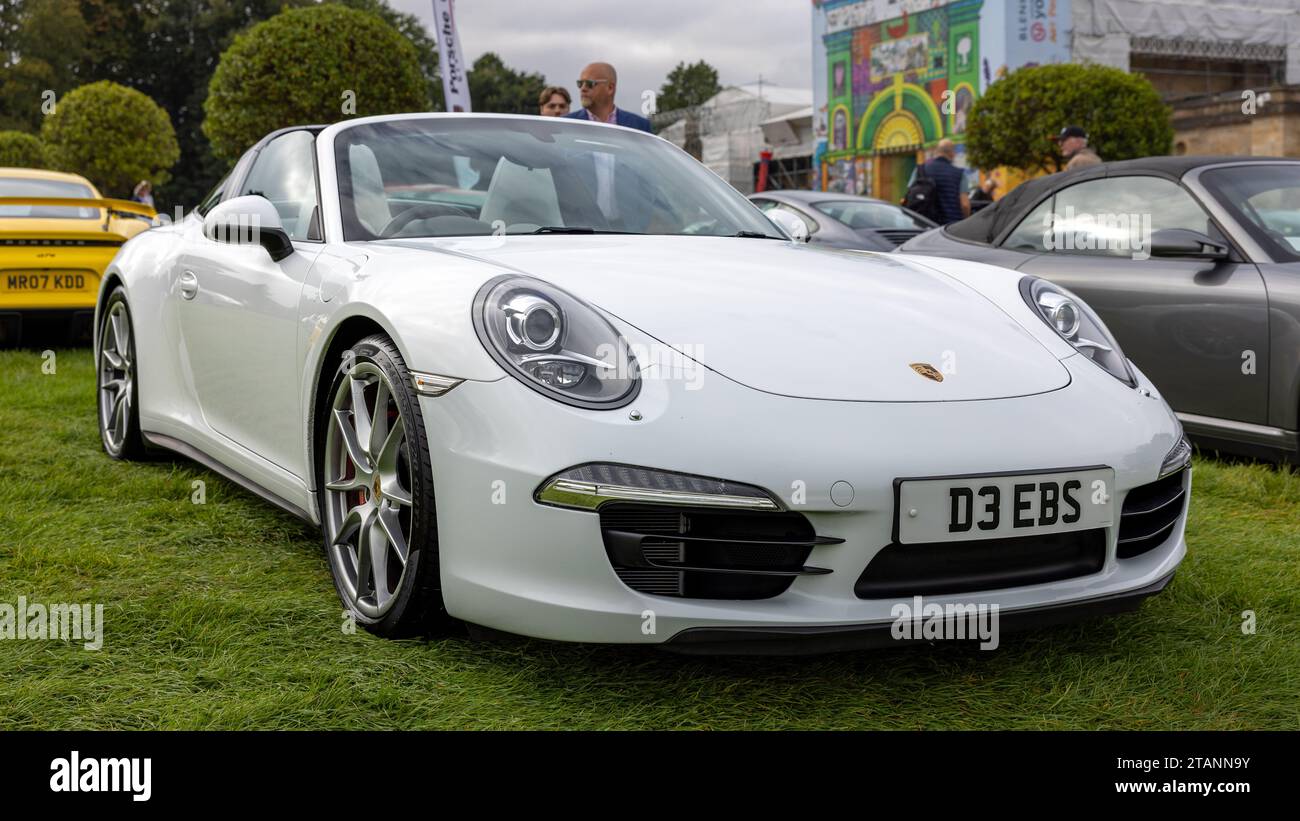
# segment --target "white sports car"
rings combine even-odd
[[[810,248],[679,149],[656,137],[611,125],[535,117],[413,114],[279,130],[253,146],[193,215],[127,242],[105,274],[96,313],[99,423],[106,452],[123,459],[161,448],[190,457],[320,528],[339,595],[361,624],[384,637],[428,633],[453,624],[566,641],[660,644],[684,652],[802,652],[892,642],[900,603],[999,607],[1002,628],[1132,608],[1166,586],[1183,556],[1190,451],[1176,417],[1086,304],[1049,282],[980,263]]]

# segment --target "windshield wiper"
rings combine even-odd
[[[742,230],[732,236],[739,238],[773,239],[776,240],[782,239],[781,237],[777,237],[760,232],[746,230]]]
[[[636,234],[640,232],[606,230],[596,229],[589,227],[565,226],[542,226],[532,231],[520,233],[533,234]]]

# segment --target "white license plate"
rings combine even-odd
[[[1088,468],[1053,472],[899,480],[896,540],[902,544],[976,540],[1068,532],[1108,527],[1114,523],[1114,470],[1109,468]]]

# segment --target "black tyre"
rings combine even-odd
[[[114,459],[135,460],[146,457],[146,450],[139,426],[137,364],[132,320],[124,290],[119,286],[109,296],[101,313],[97,335],[99,350],[97,365],[97,413],[103,448]]]
[[[392,638],[441,633],[456,624],[445,612],[441,593],[433,478],[425,429],[410,374],[397,347],[386,336],[372,335],[353,346],[342,356],[318,417],[323,448],[318,464],[318,496],[325,546],[338,594],[358,623],[377,635]]]

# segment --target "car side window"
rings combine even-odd
[[[1047,238],[1052,224],[1051,217],[1054,197],[1049,197],[1036,207],[1029,214],[1002,243],[1002,247],[1014,250],[1041,253],[1049,251]]]
[[[1167,229],[1186,229],[1213,236],[1218,235],[1208,215],[1189,193],[1172,180],[1148,176],[1126,176],[1087,181],[1057,191],[1048,210],[1042,204],[1022,222],[1003,244],[1007,247],[1055,252],[1113,256],[1130,256],[1150,239],[1146,233]]]
[[[317,241],[321,240],[319,205],[317,194],[314,153],[315,149],[315,136],[307,131],[293,131],[276,138],[263,147],[253,164],[240,192],[240,196],[255,194],[265,197],[274,205],[281,218],[284,229],[291,239],[298,241]]]
[[[214,188],[206,195],[202,201],[194,210],[201,216],[206,216],[207,213],[220,202],[233,172],[228,172]]]

